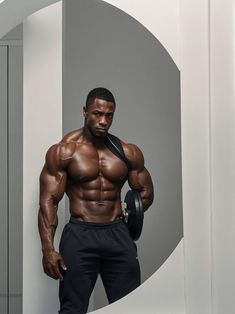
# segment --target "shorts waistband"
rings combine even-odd
[[[71,216],[69,222],[74,224],[78,224],[78,225],[90,228],[108,228],[112,226],[117,225],[121,223],[123,223],[123,221],[122,217],[119,218],[113,221],[101,222],[90,222],[79,220],[78,218]]]

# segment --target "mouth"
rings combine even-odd
[[[107,129],[101,128],[95,128],[100,132],[107,132]]]

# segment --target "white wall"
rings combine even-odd
[[[186,313],[194,313],[207,314],[211,313],[211,237],[210,170],[210,137],[209,104],[209,52],[208,48],[209,32],[208,26],[209,12],[208,2],[204,1],[190,2],[186,0],[181,0],[180,5],[180,51],[181,79],[182,99],[181,103],[182,115],[182,153],[183,175],[183,200],[185,255],[185,273],[186,295]]]
[[[0,8],[0,38],[6,34],[8,32],[14,27],[21,23],[22,23],[23,19],[25,18],[34,12],[38,10],[56,2],[60,0],[29,0],[31,1],[25,0],[16,1],[14,0],[5,0],[4,3],[1,3]]]
[[[23,314],[30,314],[55,313],[58,308],[58,283],[43,274],[41,261],[42,257],[37,225],[37,217],[39,193],[39,175],[44,163],[44,157],[47,149],[54,143],[59,141],[62,135],[62,33],[62,11],[61,3],[57,3],[30,16],[24,22],[24,144],[23,155],[24,159],[23,168],[24,189],[23,198],[24,217],[23,254]],[[59,221],[63,224],[63,215],[61,212]]]
[[[234,313],[235,269],[235,181],[235,115],[234,92],[234,60],[235,62],[234,47],[235,37],[233,25],[235,21],[234,7],[235,3],[233,0],[224,0],[226,1],[213,0],[211,4],[211,11],[210,66],[210,79],[211,97],[210,101],[211,121],[211,190],[212,224],[212,268],[211,268],[213,280],[213,313],[217,314],[226,313]]]

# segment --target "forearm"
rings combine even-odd
[[[56,204],[50,205],[41,203],[40,206],[38,216],[38,224],[39,232],[41,240],[42,250],[43,252],[48,251],[54,250],[54,237],[55,233],[58,223],[57,209],[57,205]]]
[[[152,188],[143,188],[140,190],[140,194],[143,205],[144,211],[145,211],[150,207],[153,202],[154,197],[153,190]]]
[[[128,181],[131,188],[139,191],[143,205],[144,211],[145,211],[150,207],[153,202],[154,196],[154,192],[153,183],[150,175],[148,171],[144,167],[144,170],[140,171],[134,171],[131,173],[129,175]]]

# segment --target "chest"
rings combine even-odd
[[[97,149],[89,147],[88,149],[82,150],[77,150],[72,159],[69,165],[68,170],[69,177],[74,180],[85,181],[89,181],[94,180],[100,176],[105,178],[110,181],[117,182],[123,181],[126,177],[128,172],[127,165],[117,157],[108,149],[97,150]]]

